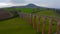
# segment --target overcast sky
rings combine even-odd
[[[35,4],[39,6],[47,7],[54,8],[60,8],[60,0],[0,0],[0,7],[4,7],[8,6],[9,7],[15,5],[21,5],[19,6],[24,5],[31,3]]]

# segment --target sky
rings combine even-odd
[[[26,5],[30,3],[32,3],[39,6],[52,8],[60,8],[60,0],[0,0],[0,7],[9,7],[18,5],[19,6]]]

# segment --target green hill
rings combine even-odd
[[[32,26],[29,25],[24,20],[21,19],[19,19],[19,17],[4,21],[0,22],[1,25],[0,26],[2,26],[0,28],[1,33],[3,33],[3,34],[5,33],[7,34],[10,33],[10,34],[24,34],[27,33],[27,34],[36,34],[36,30],[33,29]],[[4,10],[8,10],[8,11],[17,11],[17,12],[20,11],[20,12],[24,12],[24,13],[35,13],[40,15],[44,15],[44,16],[60,17],[60,15],[55,12],[54,10],[47,10],[47,9],[44,9],[42,8],[42,9],[37,9],[37,8],[33,9],[32,8],[8,8]],[[46,34],[47,34],[48,31],[48,27],[49,27],[49,20],[48,19],[46,20]],[[53,21],[53,24],[55,24],[53,25],[53,32],[55,32],[56,31],[56,23],[57,23],[56,21]],[[42,33],[42,22],[44,22],[42,21],[42,17],[40,21],[41,25],[40,27],[41,27],[40,31],[41,30]],[[35,20],[38,21],[38,18]],[[36,22],[36,23],[38,23]],[[21,24],[23,24],[21,25]],[[3,33],[3,32],[5,32]],[[23,26],[22,26],[23,25]]]
[[[0,21],[0,34],[35,34],[36,32],[36,30],[35,30],[23,20],[18,17],[15,18],[3,21]]]

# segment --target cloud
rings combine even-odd
[[[33,2],[35,0],[24,0],[27,2]]]
[[[26,1],[24,0],[12,0],[9,2],[16,4],[22,3],[26,3]]]
[[[0,4],[2,1],[3,3],[6,2],[10,2],[10,0],[0,0]]]
[[[60,1],[60,0],[36,0],[34,1],[33,2],[33,3],[39,6],[47,7],[52,8],[60,8],[60,3],[59,5]]]
[[[4,3],[0,3],[0,8],[5,7],[12,7],[8,5],[10,4]]]
[[[0,0],[0,6],[4,6],[2,7],[7,6],[17,6],[21,5],[19,6],[25,5],[31,3],[35,4],[39,6],[48,7],[53,8],[51,7],[56,8],[60,8],[60,3],[59,5],[60,1],[60,0]]]
[[[27,1],[33,1],[31,0],[24,0]]]
[[[19,4],[7,3],[0,3],[0,8],[5,7],[17,6],[23,6],[27,4]]]

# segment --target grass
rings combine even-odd
[[[15,9],[19,10],[18,9],[22,11],[22,12],[29,13],[33,12],[33,9],[31,8],[19,8],[21,9],[17,8]]]
[[[18,33],[18,34],[25,34],[25,33],[28,33],[28,34],[35,34],[36,33],[36,30],[33,30],[32,27],[30,25],[28,25],[26,23],[18,18],[13,19],[10,21],[9,19],[8,21],[4,21],[0,23],[3,23],[3,27],[4,29],[1,28],[1,31],[5,32],[5,31],[2,31],[8,28],[8,30],[6,32],[8,31],[8,33],[10,33],[11,34],[12,33],[13,34],[14,33],[14,34],[17,34]],[[55,17],[56,16],[56,17],[60,17],[58,14],[55,13],[53,10],[47,10],[45,9],[45,10],[41,10],[39,12],[36,12],[36,14],[39,14],[40,15],[52,16],[52,17]],[[33,9],[30,8],[16,8],[16,10],[20,11],[21,10],[22,12],[30,13],[33,12]],[[46,34],[47,34],[49,28],[49,19],[46,20]],[[54,27],[52,28],[53,29],[53,33],[56,32],[56,23],[58,23],[55,21],[52,22],[54,24],[52,27]],[[41,24],[40,24],[40,27],[41,29],[40,29],[40,32],[42,32],[42,23],[43,23],[43,21],[41,17],[40,22]],[[19,24],[26,24],[25,26],[22,26],[22,27]],[[7,27],[6,26],[4,26],[4,23],[7,25]],[[38,21],[38,18],[35,20]],[[11,23],[12,23],[13,26],[11,26]],[[10,26],[11,28],[9,28],[8,26]],[[17,25],[15,25],[15,22]],[[7,22],[8,24],[6,24]],[[6,27],[5,29],[4,27]],[[9,22],[11,22],[9,23]],[[19,22],[17,23],[17,22]],[[36,23],[38,23],[36,22]],[[12,31],[14,31],[12,32]],[[12,10],[12,9],[11,9]],[[4,23],[3,22],[4,22]],[[5,23],[6,22],[6,23]],[[10,24],[10,25],[9,25]],[[2,26],[1,26],[2,27]],[[11,30],[12,29],[12,30]],[[10,31],[9,30],[10,30]],[[29,30],[29,31],[28,31]],[[16,32],[17,31],[17,32]],[[2,33],[2,32],[1,32]],[[11,33],[10,33],[11,32]],[[15,32],[15,33],[14,33]]]
[[[36,34],[36,30],[35,30],[29,25],[18,17],[8,20],[2,21],[0,21],[0,34]]]
[[[7,8],[4,10],[8,11],[17,10],[15,11],[20,11],[28,13],[30,13],[34,10],[31,8]]]
[[[39,12],[37,14],[49,16],[56,17],[60,17],[55,11],[51,10],[47,10]]]

